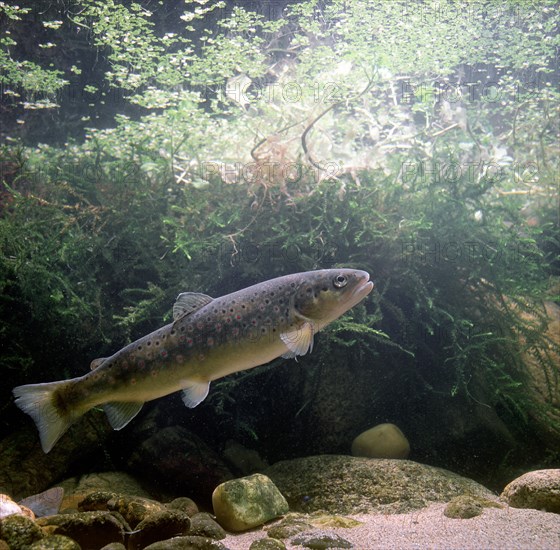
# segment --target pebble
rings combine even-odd
[[[292,540],[292,544],[300,545],[313,550],[324,550],[332,548],[353,548],[352,544],[335,533],[324,532],[320,532],[304,533],[302,534]]]
[[[166,504],[166,508],[184,512],[190,517],[198,513],[199,509],[196,503],[192,499],[185,497],[179,497]]]
[[[500,497],[511,506],[517,508],[528,508],[550,512],[560,513],[560,469],[548,469],[529,472],[515,479],[505,487]]]
[[[227,481],[217,486],[212,495],[213,509],[219,523],[227,530],[238,532],[255,527],[284,514],[288,513],[289,509],[287,501],[267,475],[255,474],[247,477]]]
[[[50,534],[59,534],[67,536],[73,539],[81,546],[88,548],[99,548],[113,542],[124,543],[124,534],[125,528],[121,522],[111,513],[106,511],[89,511],[87,512],[80,512],[50,516],[38,519],[37,524]]]
[[[223,540],[227,535],[224,529],[207,513],[197,513],[191,517],[191,525],[189,534],[195,536],[204,536],[216,540]]]
[[[29,548],[29,550],[81,550],[80,545],[69,537],[62,535],[52,535],[45,538],[32,544]]]
[[[128,550],[142,549],[149,545],[159,541],[163,541],[179,535],[188,535],[191,523],[189,517],[183,512],[168,510],[151,513],[137,525],[129,538],[128,545]]]
[[[45,537],[44,533],[38,525],[31,519],[23,515],[14,514],[0,519],[0,539],[6,542],[10,550],[28,550],[29,546]]]
[[[284,543],[274,538],[264,538],[252,542],[250,546],[249,550],[286,550],[286,547]]]
[[[228,550],[228,548],[218,541],[213,540],[205,537],[193,536],[186,536],[182,537],[176,537],[149,545],[143,550]]]

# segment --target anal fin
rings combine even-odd
[[[125,427],[140,411],[144,403],[142,402],[111,402],[103,404],[103,408],[107,416],[110,423],[114,430],[119,430]]]

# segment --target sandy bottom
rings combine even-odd
[[[560,550],[560,515],[532,510],[507,507],[503,509],[488,508],[484,510],[482,515],[469,519],[449,519],[442,514],[446,504],[434,504],[422,510],[405,514],[393,515],[349,515],[364,525],[347,529],[313,529],[313,531],[335,533],[352,544],[356,550],[399,549],[441,549],[450,550],[487,549]],[[221,541],[229,550],[248,550],[252,541],[265,537],[267,532],[262,528],[241,534],[231,535]],[[302,546],[295,546],[288,541],[284,541],[288,549],[302,549]]]

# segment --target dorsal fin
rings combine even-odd
[[[98,359],[94,359],[90,364],[90,369],[93,370],[101,366],[107,359],[108,358],[96,358]]]
[[[194,312],[211,302],[213,298],[205,294],[189,292],[179,294],[173,307],[173,319],[176,321],[184,316]]]

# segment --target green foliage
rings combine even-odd
[[[26,8],[15,5],[10,7],[1,1],[0,6],[0,21],[2,25],[2,32],[0,32],[0,86],[4,96],[1,100],[5,101],[9,98],[16,104],[22,105],[27,109],[38,109],[56,107],[56,95],[68,82],[62,78],[62,72],[52,68],[45,69],[35,62],[27,60],[18,60],[13,58],[10,52],[18,43],[12,38],[9,28],[31,13],[31,8]],[[40,44],[40,47],[48,48],[53,45],[50,43]]]
[[[536,412],[526,386],[523,352],[530,350],[547,374],[559,347],[543,335],[548,321],[542,308],[550,278],[557,275],[558,221],[554,218],[559,160],[556,122],[560,113],[560,95],[555,85],[559,17],[553,1],[504,3],[445,1],[438,4],[401,2],[297,2],[290,6],[285,19],[273,22],[237,6],[228,11],[224,2],[188,2],[171,30],[162,28],[166,8],[153,4],[75,0],[59,16],[45,15],[46,37],[55,44],[73,38],[104,62],[102,80],[87,80],[79,63],[66,67],[57,56],[47,70],[33,60],[16,59],[16,41],[7,34],[0,37],[1,84],[24,90],[27,102],[36,94],[55,95],[68,79],[86,94],[113,88],[122,100],[113,127],[89,128],[82,143],[68,142],[64,148],[7,146],[0,151],[2,178],[0,216],[0,342],[6,368],[24,368],[13,380],[44,379],[43,362],[59,377],[61,366],[77,375],[94,355],[100,357],[167,320],[174,296],[187,290],[221,294],[279,274],[345,264],[369,270],[376,282],[378,297],[337,321],[323,337],[325,351],[310,363],[328,362],[330,351],[343,349],[361,362],[365,354],[384,357],[390,365],[410,364],[415,383],[451,397],[461,394],[493,407],[501,406],[523,422]],[[1,5],[1,14],[14,30],[41,13]],[[233,379],[213,394],[217,411],[228,418]],[[250,425],[237,418],[240,431],[250,435]],[[25,323],[40,337],[30,339]],[[559,382],[549,378],[551,392]]]

